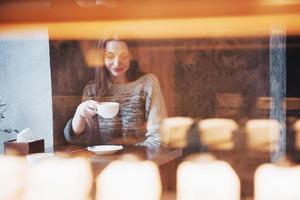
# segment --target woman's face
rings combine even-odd
[[[110,72],[112,76],[117,77],[125,77],[127,71],[128,71],[130,64],[130,56],[128,46],[126,42],[122,41],[113,40],[107,42],[106,45],[104,56],[104,63],[106,67]]]

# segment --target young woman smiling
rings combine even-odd
[[[73,118],[67,124],[64,131],[65,138],[72,144],[92,145],[109,144],[130,144],[154,147],[160,146],[160,139],[159,126],[162,119],[167,117],[167,113],[163,97],[157,77],[153,74],[145,74],[140,69],[137,60],[137,47],[135,41],[131,40],[121,40],[113,38],[99,41],[99,49],[101,65],[97,68],[96,73],[95,80],[88,83],[84,88],[82,102],[77,108]],[[118,102],[120,105],[120,109],[116,117],[109,119],[103,118],[96,113],[96,107],[99,102],[108,102]]]

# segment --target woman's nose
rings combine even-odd
[[[113,59],[113,64],[114,66],[118,66],[119,64],[119,60],[118,56],[115,56],[114,61]]]

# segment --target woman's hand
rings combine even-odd
[[[91,118],[96,115],[96,106],[98,103],[98,102],[93,100],[90,100],[83,102],[77,107],[75,115],[72,121],[72,126],[73,130],[76,135],[79,135],[84,131],[86,124],[85,124],[87,119],[90,118]]]
[[[98,102],[93,100],[89,100],[84,102],[83,102],[77,107],[76,114],[81,116],[82,117],[86,117],[90,118],[96,115],[97,114],[96,111],[96,106],[98,103]]]

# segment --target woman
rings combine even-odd
[[[162,119],[167,116],[164,100],[160,89],[159,82],[155,75],[151,74],[145,74],[140,71],[136,58],[136,46],[134,41],[113,39],[111,40],[103,40],[99,42],[100,50],[100,57],[104,64],[98,68],[95,81],[89,82],[85,87],[83,93],[83,101],[77,108],[74,117],[67,124],[64,131],[64,134],[67,141],[73,144],[95,145],[102,144],[132,144],[155,147],[160,145],[159,125]],[[95,113],[96,105],[102,101],[110,101],[120,103],[120,109],[118,115],[111,119],[105,119]]]

